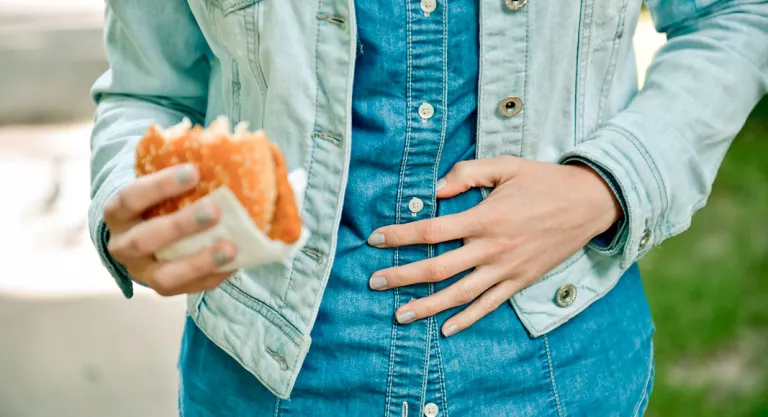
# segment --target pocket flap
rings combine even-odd
[[[211,0],[211,2],[215,4],[222,9],[224,15],[252,6],[263,0]]]

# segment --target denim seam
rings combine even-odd
[[[437,154],[433,169],[433,179],[436,189],[436,184],[439,166],[446,137],[447,128],[448,108],[447,99],[448,91],[448,71],[447,67],[448,55],[448,4],[446,0],[443,4],[443,24],[442,67],[443,82],[441,106],[442,106],[442,114],[440,142],[438,146]],[[431,201],[432,201],[432,217],[436,216],[436,208],[437,204],[436,193],[437,191],[433,189]],[[431,252],[434,248],[429,244],[430,256],[434,255]]]
[[[648,389],[652,377],[654,360],[654,347],[653,340],[651,340],[650,347],[650,357],[648,367],[648,375],[645,382],[641,397],[636,406],[633,415],[635,417],[637,417],[639,412],[642,405],[648,397]]]
[[[295,272],[295,268],[298,257],[294,257],[288,273],[288,281],[284,294],[278,299],[281,304],[281,309],[285,309],[287,306],[286,299],[288,294],[291,290],[294,283],[293,279]],[[310,140],[309,145],[310,149],[309,154],[309,165],[307,169],[307,185],[309,185],[315,158],[314,155],[316,145],[314,140]],[[319,111],[320,84],[318,75],[315,96],[315,119],[313,131],[320,131],[317,120]],[[320,25],[318,24],[316,29],[315,50],[315,73],[317,76],[319,67],[318,63],[320,38]],[[306,201],[308,193],[304,193],[302,200],[302,207],[307,207]],[[318,9],[319,11],[323,0],[318,0]]]
[[[280,408],[281,402],[280,398],[276,398],[275,406],[274,410],[273,417],[279,417],[280,413]]]
[[[553,277],[561,274],[567,271],[569,267],[577,262],[586,255],[586,250],[582,250],[580,254],[569,259],[564,262],[560,270],[555,272],[550,272],[541,277],[541,278],[535,282],[542,282],[547,280]]]
[[[439,341],[439,331],[436,326],[435,333],[435,347],[438,365],[438,371],[440,387],[440,391],[442,396],[443,404],[443,409],[444,413],[443,417],[449,417],[447,392],[445,384],[445,373],[442,361],[442,357],[441,352]]]
[[[448,2],[444,1],[442,6],[443,10],[443,60],[442,64],[443,78],[442,101],[442,113],[441,136],[434,168],[433,179],[437,180],[438,171],[447,134],[448,104],[448,63],[448,17],[449,13],[448,8]],[[445,378],[440,351],[439,336],[439,327],[434,316],[430,317],[434,326],[431,335],[434,339],[434,348],[438,366],[439,387],[443,402],[443,417],[448,417],[448,405],[445,386]],[[437,214],[437,203],[436,192],[433,188],[431,217],[434,218]],[[429,245],[428,248],[430,258],[434,256],[434,245]],[[430,282],[429,287],[430,295],[434,293],[434,284]]]
[[[387,386],[385,402],[385,416],[390,416],[390,411],[392,396],[392,389],[394,366],[394,358],[396,354],[397,330],[398,328],[393,319],[392,327],[390,355],[389,356],[389,362],[387,378]],[[393,292],[394,300],[394,306],[396,307],[399,296],[398,288],[395,288]]]
[[[547,336],[544,336],[544,341],[546,352],[548,366],[552,388],[559,417],[563,417],[564,416],[561,405],[556,384],[553,366],[548,338]]]
[[[286,320],[281,317],[279,313],[260,300],[253,297],[233,284],[227,281],[223,281],[219,288],[232,298],[243,306],[256,313],[260,316],[268,321],[280,330],[287,338],[293,342],[296,347],[300,347],[303,336],[300,331]]]
[[[611,90],[609,86],[615,77],[615,72],[618,56],[618,46],[622,43],[619,41],[623,38],[623,34],[628,0],[622,0],[622,6],[620,10],[619,19],[616,32],[613,39],[611,49],[611,54],[609,60],[609,65],[601,90],[601,95],[598,110],[597,125],[600,126],[604,116],[608,93]]]
[[[183,379],[180,375],[179,378],[177,400],[177,405],[179,416],[180,417],[184,417],[184,411],[183,390]]]
[[[423,413],[425,401],[427,396],[427,388],[429,376],[429,363],[432,338],[432,333],[434,322],[434,316],[431,316],[427,321],[427,329],[425,333],[424,353],[424,357],[422,373],[422,383],[419,408],[421,413]],[[428,286],[430,296],[433,293],[432,282]]]
[[[231,63],[232,67],[232,80],[231,84],[232,92],[232,99],[231,104],[232,110],[233,122],[239,123],[241,119],[241,86],[240,76],[239,65],[235,59],[233,58]]]
[[[576,123],[574,135],[574,145],[584,139],[584,116],[583,112],[585,97],[583,93],[586,83],[586,73],[589,54],[586,47],[590,45],[591,37],[591,27],[594,4],[593,0],[586,0],[581,9],[584,13],[580,18],[579,26],[580,34],[577,45],[577,49],[576,98],[576,109],[575,113]]]
[[[525,31],[525,45],[524,68],[523,75],[524,79],[523,84],[523,90],[520,96],[524,98],[523,103],[527,102],[528,84],[528,69],[530,40],[529,35],[530,16],[527,7],[523,11],[526,20]],[[527,112],[524,105],[520,112],[522,119],[521,134],[519,142],[519,149],[517,155],[518,156],[522,157],[524,152],[524,144],[526,136],[527,116]]]
[[[258,86],[262,90],[262,94],[266,96],[268,87],[266,81],[259,59],[258,52],[260,42],[260,34],[259,19],[262,12],[261,5],[256,4],[252,12],[243,12],[243,19],[246,30],[246,39],[248,50],[249,64],[256,78]]]
[[[668,208],[668,203],[666,197],[662,192],[665,184],[658,174],[660,172],[655,161],[643,144],[630,132],[622,127],[615,125],[611,125],[606,128],[618,133],[626,138],[642,156],[648,166],[652,167],[651,172],[657,184],[660,200],[662,204],[662,209],[660,213],[660,218],[665,215]]]
[[[406,7],[407,18],[408,44],[408,95],[406,113],[408,122],[408,131],[403,161],[401,168],[399,189],[397,202],[398,212],[398,217],[397,221],[399,225],[401,219],[399,210],[402,205],[403,189],[406,171],[408,164],[408,157],[410,153],[410,147],[412,135],[411,126],[411,106],[416,104],[412,102],[412,86],[413,78],[412,74],[413,70],[413,51],[412,36],[413,28],[412,21],[413,17],[411,7]],[[418,407],[419,413],[423,412],[424,402],[426,395],[429,365],[430,333],[432,322],[431,318],[427,320],[427,329],[425,335],[424,359],[422,371],[422,384]]]
[[[477,103],[477,107],[476,111],[477,117],[475,139],[476,144],[475,153],[475,159],[480,159],[482,156],[483,123],[484,103],[484,86],[483,82],[485,49],[484,14],[486,10],[484,2],[480,1],[478,8],[479,19],[478,43],[479,41],[478,74]],[[487,196],[487,191],[483,188],[480,189],[484,200]]]
[[[662,205],[659,215],[659,219],[663,219],[666,215],[668,208],[668,201],[662,190],[666,189],[664,182],[659,176],[659,170],[653,158],[648,151],[636,137],[630,132],[619,126],[613,125],[608,127],[608,129],[620,134],[632,144],[648,165],[656,183],[661,205]],[[666,237],[662,232],[662,238]]]
[[[399,224],[401,219],[401,203],[403,191],[404,176],[404,172],[407,162],[410,145],[412,123],[409,114],[412,99],[411,94],[412,64],[412,40],[410,16],[410,8],[406,8],[406,12],[407,16],[406,21],[407,50],[406,113],[406,142],[403,153],[403,159],[401,163],[399,181],[396,200],[396,224]],[[391,394],[393,381],[394,365],[394,358],[396,354],[397,330],[397,323],[393,322],[392,345],[390,356],[390,363],[388,375],[387,398],[385,404],[385,415],[390,415],[391,401]],[[394,303],[393,307],[397,309],[399,297],[399,290],[395,287],[394,294]],[[394,265],[399,266],[399,250],[395,247],[394,254]]]

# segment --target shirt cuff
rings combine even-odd
[[[103,220],[103,209],[108,200],[132,179],[133,175],[122,174],[115,177],[111,180],[107,182],[101,187],[92,200],[89,210],[89,227],[92,241],[97,250],[100,260],[115,280],[123,295],[129,299],[133,297],[133,279],[127,271],[124,266],[112,258],[107,249],[110,234],[108,229]]]
[[[580,163],[588,166],[598,173],[609,186],[616,197],[621,207],[622,213],[620,217],[609,229],[592,239],[588,244],[588,246],[598,252],[607,256],[614,256],[620,252],[626,240],[627,234],[626,215],[627,213],[626,202],[615,179],[612,174],[598,163],[582,156],[575,155],[564,158],[560,163],[563,164],[573,164]]]

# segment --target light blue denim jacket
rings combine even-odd
[[[768,2],[755,0],[648,0],[657,30],[666,32],[670,41],[659,51],[646,78],[644,89],[638,93],[632,38],[640,11],[640,0],[584,0],[572,3],[535,0],[480,0],[480,77],[478,95],[477,158],[509,155],[556,163],[582,159],[608,176],[625,210],[621,226],[611,242],[594,241],[509,301],[532,337],[543,335],[585,309],[612,288],[624,271],[653,247],[687,228],[694,212],[704,205],[721,159],[752,108],[768,90]],[[350,154],[352,86],[357,45],[354,1],[250,0],[108,0],[105,35],[111,69],[94,84],[93,93],[98,106],[92,141],[92,204],[89,212],[91,236],[104,262],[128,298],[132,295],[132,279],[105,251],[108,234],[101,217],[105,202],[133,178],[134,145],[150,123],[173,124],[185,116],[205,124],[220,114],[265,130],[284,152],[291,169],[303,167],[310,173],[302,217],[313,236],[299,255],[286,262],[239,272],[213,291],[188,296],[189,314],[208,337],[237,360],[277,396],[288,398],[311,342],[310,335],[333,260]],[[574,302],[564,307],[556,299],[557,290],[569,283],[578,289]]]

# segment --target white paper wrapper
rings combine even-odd
[[[220,187],[201,199],[215,204],[220,209],[220,219],[217,225],[207,230],[179,241],[159,251],[155,255],[159,261],[169,261],[190,256],[210,247],[220,240],[225,240],[234,244],[237,249],[236,258],[231,262],[219,268],[219,272],[230,271],[255,267],[292,258],[306,243],[310,232],[303,226],[300,237],[294,244],[289,245],[282,241],[272,240],[262,231],[257,227],[232,191],[226,187]],[[307,179],[304,170],[298,170],[291,173],[288,179],[292,187],[300,211]]]

